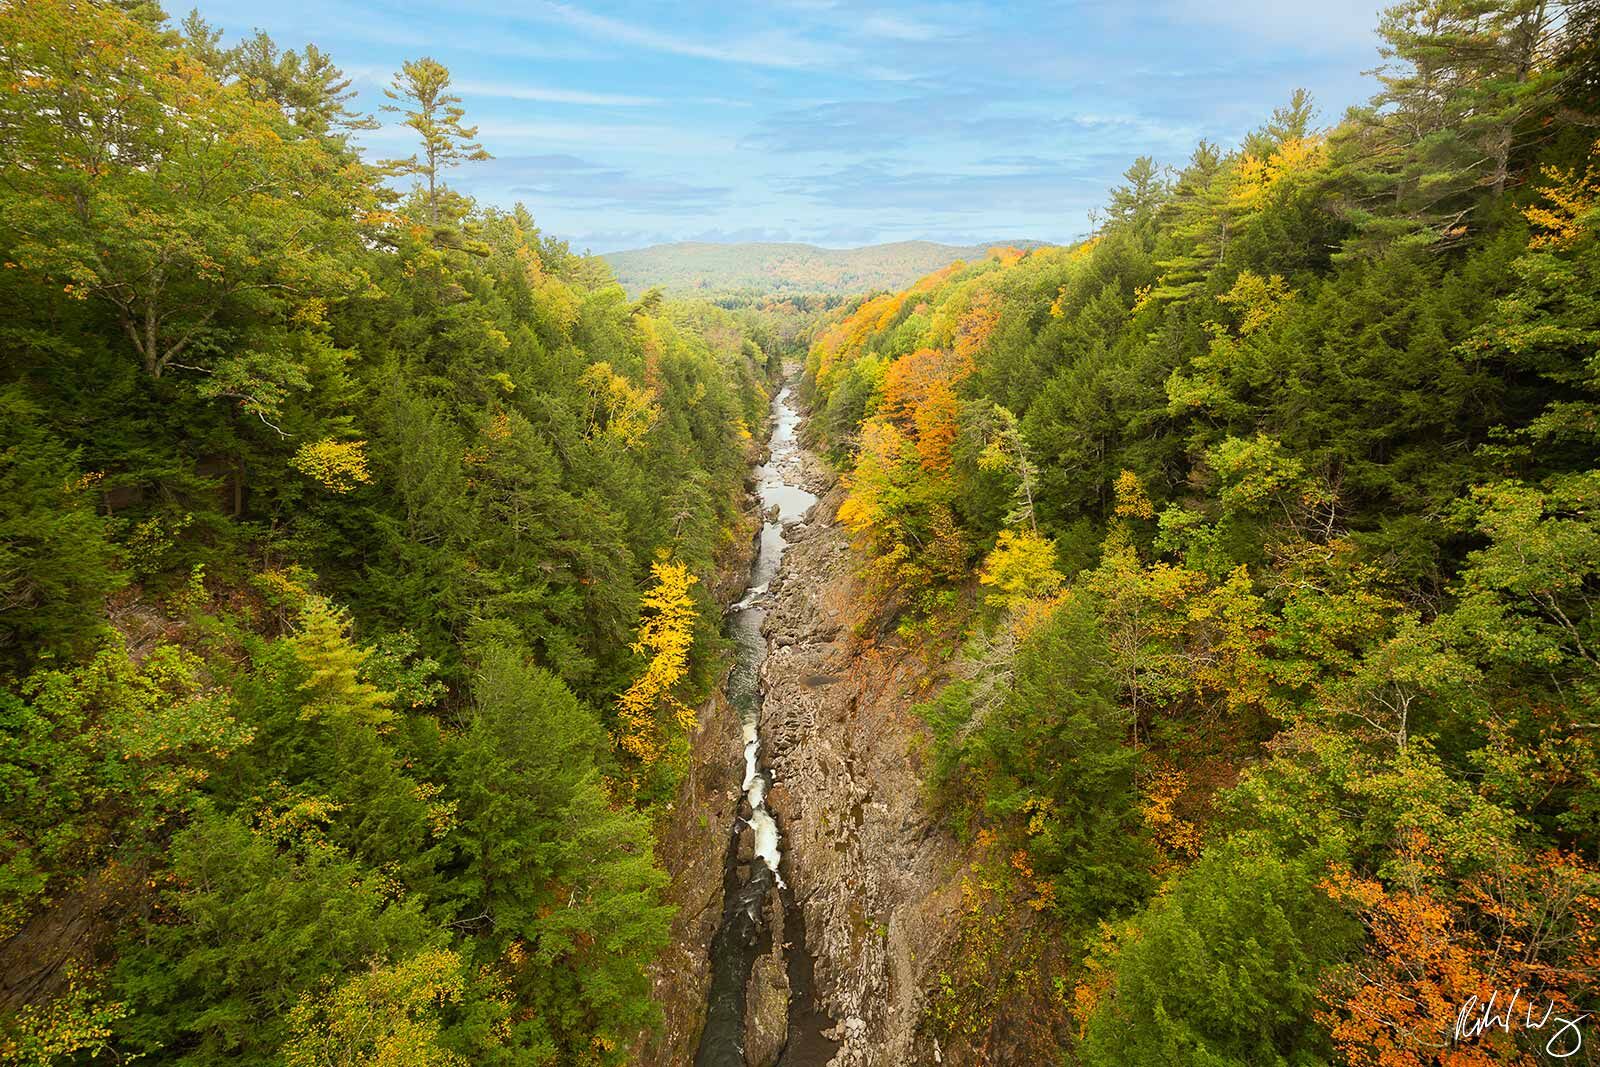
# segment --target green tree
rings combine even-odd
[[[206,783],[228,757],[251,741],[251,729],[235,717],[228,696],[211,687],[202,661],[175,645],[159,644],[138,664],[122,648],[106,648],[83,666],[36,672],[24,681],[18,694],[0,692],[0,794],[6,814],[0,825],[0,927],[12,931],[29,912],[84,873],[109,864],[136,870],[155,864],[168,836],[201,801]]]
[[[1340,910],[1316,885],[1323,875],[1315,862],[1290,863],[1244,839],[1211,848],[1196,866],[1178,878],[1149,909],[1127,925],[1109,960],[1100,960],[1109,981],[1087,1019],[1082,1061],[1092,1066],[1141,1063],[1230,1067],[1261,1064],[1314,1064],[1330,1062],[1333,1047],[1326,1031],[1314,1020],[1323,972],[1360,942],[1359,925]]]
[[[172,840],[173,878],[158,912],[129,940],[116,967],[114,986],[135,1010],[119,1029],[128,1046],[179,1064],[277,1064],[281,1045],[290,1037],[292,1010],[320,984],[369,965],[372,958],[402,960],[443,940],[420,916],[420,899],[395,899],[385,877],[324,843],[313,829],[277,843],[232,816],[205,815]]]
[[[357,96],[350,83],[328,55],[309,43],[302,52],[279,49],[269,36],[259,30],[226,54],[225,70],[252,99],[276,104],[297,130],[342,149],[347,147],[349,136],[356,131],[378,128],[376,119],[352,110],[350,104]]]
[[[1519,139],[1535,135],[1531,118],[1545,103],[1562,75],[1551,61],[1562,40],[1563,6],[1538,0],[1407,0],[1386,10],[1378,27],[1387,64],[1376,72],[1383,87],[1368,107],[1354,109],[1342,134],[1342,177],[1354,191],[1352,214],[1360,229],[1352,250],[1371,249],[1394,239],[1413,245],[1460,239],[1476,203],[1475,190],[1484,189],[1497,200],[1505,191]]]
[[[1303,88],[1296,88],[1287,104],[1274,109],[1272,116],[1264,125],[1246,138],[1244,148],[1248,154],[1265,159],[1288,142],[1308,138],[1313,132],[1312,123],[1318,112],[1310,91]]]
[[[440,215],[442,171],[463,162],[488,160],[492,158],[475,139],[478,127],[462,125],[465,111],[458,96],[447,92],[451,80],[449,70],[429,56],[404,63],[384,95],[396,104],[384,105],[383,110],[404,116],[403,123],[417,133],[422,142],[422,153],[386,163],[395,173],[417,175],[426,181],[425,201],[430,222],[438,224]]]
[[[105,596],[124,582],[105,525],[94,504],[95,478],[80,473],[64,445],[44,426],[39,409],[15,386],[0,388],[0,668],[22,673],[40,653],[54,651],[65,653],[81,650],[103,624]]]
[[[108,312],[121,342],[152,380],[176,370],[201,375],[200,395],[235,400],[243,412],[275,426],[290,392],[308,387],[313,367],[336,365],[323,320],[328,303],[364,289],[367,279],[354,254],[363,240],[359,224],[377,205],[377,191],[364,167],[310,139],[284,138],[282,118],[213,79],[202,65],[171,52],[164,39],[107,5],[28,0],[0,10],[1,64],[8,87],[0,96],[0,143],[12,164],[0,193],[0,230],[12,267],[37,280],[54,301],[90,301]]]
[[[1028,826],[1025,842],[1034,870],[1054,881],[1056,906],[1063,917],[1090,922],[1136,902],[1147,887],[1152,852],[1140,827],[1134,776],[1137,754],[1124,744],[1123,715],[1115,703],[1113,686],[1097,652],[1105,646],[1086,596],[1072,597],[1025,639],[1017,653],[1012,684],[982,704],[973,704],[971,689],[960,688],[921,709],[934,731],[941,786],[978,790],[986,817],[1002,820],[1023,816]]]
[[[633,812],[616,810],[600,783],[595,763],[607,750],[605,734],[593,716],[554,676],[531,666],[510,647],[487,648],[475,680],[476,711],[457,748],[453,788],[459,803],[459,829],[451,836],[458,853],[453,890],[459,901],[460,924],[483,931],[476,950],[485,962],[510,953],[509,989],[530,1010],[515,1027],[518,1045],[560,1057],[591,1051],[598,1037],[614,1050],[656,1015],[644,966],[664,944],[670,911],[658,898],[666,879],[653,860],[647,821]]]
[[[1124,184],[1112,189],[1107,209],[1108,227],[1128,227],[1137,232],[1145,231],[1153,221],[1157,212],[1170,192],[1170,186],[1150,156],[1139,156],[1123,174]]]
[[[1233,232],[1232,164],[1215,145],[1202,141],[1195,149],[1187,166],[1179,173],[1164,210],[1169,219],[1156,250],[1160,278],[1151,295],[1159,299],[1182,298],[1198,292],[1210,271],[1221,264]]]

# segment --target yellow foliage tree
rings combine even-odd
[[[291,1011],[289,1021],[296,1035],[285,1048],[284,1061],[290,1067],[465,1067],[467,1060],[441,1046],[441,1007],[460,1002],[466,985],[461,958],[446,949],[427,949],[404,961],[390,965],[379,964],[321,997],[307,996]]]
[[[1124,469],[1117,479],[1115,485],[1115,514],[1119,517],[1127,518],[1150,519],[1155,515],[1154,507],[1150,501],[1142,482],[1134,472]]]
[[[898,523],[890,517],[893,507],[904,491],[896,484],[898,475],[906,465],[906,457],[910,442],[895,424],[874,418],[862,427],[860,450],[854,470],[844,473],[843,482],[849,494],[838,510],[838,518],[855,535],[879,551],[887,551],[887,544],[897,539]]]
[[[695,713],[673,693],[686,675],[698,613],[689,590],[699,580],[682,561],[664,560],[651,564],[655,584],[640,602],[645,615],[632,648],[635,653],[651,656],[644,672],[619,699],[619,746],[647,768],[660,760],[671,725],[684,732],[695,726]]]
[[[1000,532],[994,550],[988,555],[979,573],[979,583],[997,590],[986,597],[988,603],[1010,609],[1018,607],[1032,600],[1051,596],[1061,588],[1064,579],[1055,566],[1055,542],[1032,529],[1007,529]]]
[[[1240,336],[1248,336],[1269,323],[1285,308],[1295,295],[1281,276],[1275,274],[1265,278],[1248,270],[1241,272],[1230,291],[1217,297],[1218,302],[1235,309],[1240,317],[1239,330]]]
[[[302,445],[290,461],[293,467],[333,492],[343,494],[371,481],[366,458],[364,440],[341,442],[329,438]]]
[[[603,361],[590,365],[579,378],[589,397],[586,415],[589,437],[616,442],[628,450],[640,446],[660,414],[651,392],[616,373],[608,362]]]
[[[1244,155],[1239,162],[1233,188],[1234,201],[1238,207],[1257,208],[1281,183],[1312,172],[1323,166],[1327,159],[1327,150],[1324,137],[1314,135],[1303,137],[1289,137],[1267,156]]]
[[[1196,824],[1177,813],[1177,803],[1190,786],[1187,774],[1175,768],[1161,766],[1144,786],[1141,808],[1143,819],[1162,854],[1162,868],[1184,864],[1198,857],[1202,844],[1200,831]]]
[[[302,687],[310,696],[302,714],[303,718],[346,718],[374,726],[382,726],[395,716],[390,707],[395,694],[379,690],[359,676],[370,652],[351,641],[348,632],[348,619],[342,611],[336,609],[322,596],[310,596],[302,607],[300,632],[292,639],[296,655],[310,673]]]
[[[0,1032],[0,1061],[23,1067],[45,1067],[64,1062],[97,1058],[100,1052],[111,1050],[115,1024],[132,1013],[122,1002],[109,1003],[103,1000],[92,976],[87,976],[74,965],[66,969],[67,987],[50,1000],[25,1006],[11,1018]]]
[[[1591,163],[1581,174],[1570,168],[1565,169],[1547,165],[1541,171],[1548,184],[1538,189],[1547,204],[1534,204],[1523,208],[1523,214],[1539,232],[1529,241],[1532,247],[1565,247],[1579,240],[1595,227],[1600,206],[1600,140],[1596,140],[1591,151]]]

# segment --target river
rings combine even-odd
[[[787,1042],[778,1063],[785,1067],[811,1067],[827,1063],[836,1045],[821,1034],[828,1020],[817,1011],[811,993],[811,960],[806,950],[801,912],[785,879],[781,832],[765,802],[773,782],[771,770],[762,764],[759,726],[762,696],[760,671],[767,657],[767,641],[763,631],[772,583],[779,573],[786,547],[785,528],[802,521],[818,498],[799,484],[799,417],[790,386],[784,385],[772,399],[773,426],[767,461],[757,469],[758,497],[764,518],[758,548],[744,596],[727,610],[726,633],[736,644],[736,660],[727,683],[727,699],[738,710],[744,741],[743,799],[730,832],[725,860],[723,916],[710,948],[712,971],[706,1020],[695,1061],[696,1067],[745,1067],[745,1025],[748,984],[757,957],[772,951],[768,899],[775,889],[783,910],[784,961],[789,987]],[[741,856],[740,841],[748,828],[749,852]]]

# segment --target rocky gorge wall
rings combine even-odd
[[[644,1066],[691,1064],[705,1012],[710,975],[709,945],[722,916],[728,830],[740,801],[744,759],[739,715],[719,682],[710,698],[697,709],[697,725],[691,740],[688,772],[671,811],[659,834],[658,859],[671,877],[664,899],[675,908],[670,944],[650,969],[654,994],[663,1011],[663,1025],[634,1049],[633,1062]],[[755,552],[762,519],[749,482],[746,486],[746,506],[711,590],[714,602],[725,606],[741,596]]]
[[[847,533],[834,519],[844,492],[809,452],[808,488],[822,496],[807,525],[795,531],[767,624],[771,651],[766,665],[762,733],[777,778],[769,802],[784,827],[792,888],[803,912],[820,1004],[835,1021],[842,1047],[832,1061],[835,1067],[872,1067],[941,1062],[941,1054],[919,1024],[938,962],[947,946],[960,904],[959,876],[966,863],[965,852],[928,811],[920,773],[925,728],[911,709],[925,696],[926,663],[892,638],[857,636],[864,602]]]
[[[762,763],[774,772],[768,804],[783,830],[786,895],[799,914],[786,921],[774,898],[769,921],[778,938],[793,937],[794,918],[803,919],[814,997],[829,1026],[826,1052],[786,1041],[783,1013],[792,981],[776,944],[758,960],[748,987],[746,1062],[753,1067],[886,1067],[973,1061],[940,1048],[923,1019],[942,962],[951,948],[962,904],[961,883],[973,857],[931,814],[921,779],[927,729],[912,709],[931,695],[927,662],[864,614],[870,599],[861,586],[848,533],[835,519],[844,491],[813,452],[800,451],[795,480],[822,498],[803,522],[785,531],[790,543],[771,593],[765,628],[769,654],[762,668]],[[662,837],[661,858],[672,877],[668,898],[677,908],[672,944],[655,966],[654,981],[667,1021],[658,1035],[638,1051],[637,1064],[665,1067],[692,1064],[709,981],[709,946],[721,915],[728,830],[739,804],[743,759],[738,714],[719,691],[700,711],[689,773]]]

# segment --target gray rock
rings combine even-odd
[[[781,905],[775,892],[769,897],[778,918],[772,925],[773,949],[756,960],[747,989],[745,1030],[745,1054],[747,1067],[774,1067],[788,1039],[789,984],[782,953]]]
[[[776,782],[767,802],[783,824],[792,881],[804,912],[807,945],[815,959],[815,985],[821,1008],[836,1022],[830,1036],[843,1041],[832,1067],[889,1067],[933,1061],[918,1027],[939,958],[952,933],[951,916],[959,912],[960,848],[927,814],[916,754],[924,743],[922,724],[907,710],[929,694],[921,684],[927,665],[914,655],[902,655],[892,635],[867,648],[853,636],[854,614],[866,600],[845,532],[832,520],[841,495],[835,486],[812,513],[812,526],[785,556],[783,580],[769,610],[766,631],[775,654],[767,660],[761,728]]]

